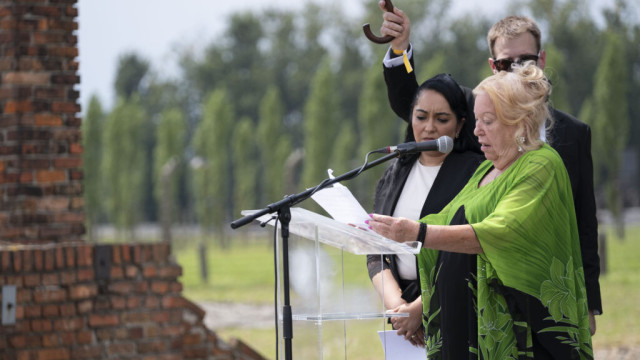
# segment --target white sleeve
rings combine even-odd
[[[386,68],[390,68],[398,66],[402,66],[404,65],[403,58],[402,56],[398,56],[393,58],[391,58],[391,52],[392,50],[390,46],[389,48],[383,59],[383,64]],[[407,53],[408,58],[412,58],[412,46],[409,46]]]

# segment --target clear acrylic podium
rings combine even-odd
[[[353,343],[366,341],[365,346],[379,348],[379,359],[386,358],[376,331],[392,329],[387,323],[385,308],[369,280],[366,264],[366,254],[379,254],[383,256],[391,254],[417,254],[420,250],[420,242],[414,242],[401,244],[370,231],[345,224],[304,209],[293,207],[291,211],[289,248],[289,275],[293,324],[293,335],[292,342],[294,359],[346,359],[354,355],[350,348],[362,348],[362,344]],[[276,282],[278,289],[278,325],[279,341],[282,346],[282,276],[282,244],[277,240],[278,272]],[[265,215],[255,220],[262,222],[269,220],[272,215]],[[356,340],[349,336],[350,330],[355,330],[359,335]],[[244,210],[241,215],[252,215],[256,210]],[[409,316],[397,313],[392,316]],[[279,358],[285,358],[281,350]],[[267,224],[274,225],[273,219]]]

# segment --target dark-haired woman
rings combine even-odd
[[[452,77],[446,74],[439,74],[423,83],[416,92],[412,105],[405,141],[415,141],[419,142],[433,140],[445,135],[454,139],[454,151],[448,154],[432,151],[409,155],[396,159],[391,163],[378,183],[375,194],[374,209],[375,213],[407,218],[417,220],[429,214],[440,212],[445,205],[450,202],[468,181],[484,157],[473,150],[479,149],[473,133],[473,115],[467,107],[467,103],[464,93]],[[396,330],[414,345],[424,347],[424,328],[422,324],[422,306],[416,259],[415,255],[378,255],[372,254],[367,257],[367,265],[372,283],[383,300],[385,308],[390,312],[409,313],[409,317],[392,317],[390,321]],[[461,254],[459,260],[469,266],[474,257]]]

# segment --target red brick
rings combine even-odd
[[[153,245],[153,259],[157,262],[164,262],[167,260],[170,253],[170,244],[160,243],[158,243]]]
[[[132,265],[129,265],[125,267],[125,273],[127,278],[136,278],[139,273],[139,272],[138,268]]]
[[[186,334],[182,336],[182,344],[185,345],[191,345],[200,344],[202,341],[202,336],[199,334]]]
[[[96,335],[96,339],[100,342],[104,342],[109,340],[113,340],[113,333],[112,329],[98,329],[95,331]]]
[[[38,356],[37,359],[40,360],[66,360],[70,358],[70,354],[68,349],[64,348],[55,348],[53,349],[46,349],[37,351]]]
[[[63,319],[55,320],[54,325],[54,329],[57,331],[73,331],[78,330],[83,328],[85,323],[84,318],[80,317],[73,317],[71,318],[67,318]]]
[[[199,348],[195,348],[183,349],[182,354],[185,359],[190,359],[203,358],[207,356],[207,349],[204,347],[197,347]]]
[[[42,337],[42,346],[45,347],[55,347],[60,345],[60,337],[58,333],[50,333],[48,334],[43,334]]]
[[[24,306],[20,305],[17,305],[15,310],[15,314],[16,320],[21,320],[25,318],[24,311]]]
[[[39,303],[52,302],[58,302],[65,301],[67,297],[66,290],[56,287],[51,288],[53,289],[38,289],[34,291],[34,298],[35,302]]]
[[[16,335],[14,336],[10,336],[9,339],[9,344],[14,348],[22,348],[26,347],[27,343],[26,342],[26,337],[23,335]]]
[[[76,344],[75,335],[73,332],[63,332],[61,333],[60,334],[60,339],[61,337],[62,344],[68,346]]]
[[[33,319],[35,320],[31,320],[30,325],[31,323],[31,329],[35,332],[39,332],[39,333],[52,331],[53,327],[51,321],[46,319]]]
[[[143,330],[141,327],[135,327],[133,328],[129,328],[128,330],[129,332],[128,337],[131,339],[139,339],[143,338],[144,335]]]
[[[91,268],[88,269],[86,267],[85,269],[81,269],[77,271],[77,278],[79,282],[89,281],[93,280],[95,276],[94,274],[94,270]]]
[[[59,309],[57,305],[45,305],[42,310],[43,316],[44,317],[57,317],[59,314]]]
[[[76,315],[76,307],[74,303],[67,303],[59,306],[60,311],[60,315],[64,317],[69,317],[75,315]]]
[[[83,153],[83,149],[81,144],[79,143],[71,143],[70,146],[70,153],[73,154],[81,154]]]
[[[56,101],[52,102],[52,112],[72,113],[76,113],[81,111],[81,109],[79,105],[74,102],[61,102]]]
[[[63,121],[62,117],[55,115],[38,113],[34,115],[35,125],[38,126],[42,127],[55,126],[61,126],[63,125]]]
[[[135,345],[132,343],[117,343],[111,344],[106,346],[106,353],[108,356],[123,355],[132,355],[136,353],[135,349]],[[138,345],[138,349],[139,347],[141,345]],[[140,352],[140,350],[137,351]]]
[[[93,342],[93,332],[91,331],[80,331],[76,333],[76,340],[78,344],[89,344]]]
[[[24,285],[28,287],[34,287],[40,284],[41,284],[41,275],[39,274],[30,274],[24,276]]]
[[[93,311],[93,301],[89,300],[84,300],[77,303],[77,309],[78,313],[83,314],[85,314]]]
[[[32,298],[33,290],[31,289],[25,288],[21,287],[23,288],[17,288],[17,297],[16,299],[18,303],[22,304],[29,303],[33,302],[33,296]]]
[[[142,301],[140,297],[135,296],[131,296],[127,298],[127,308],[131,309],[135,309],[140,307],[142,303]]]
[[[185,330],[186,329],[182,326],[172,325],[168,325],[162,328],[161,336],[169,336],[173,338],[177,337],[180,335],[184,334]]]
[[[42,316],[42,310],[40,305],[28,305],[24,307],[24,312],[25,318],[38,318]]]
[[[76,282],[76,272],[74,271],[65,271],[60,273],[60,283],[64,285],[68,285]]]
[[[147,265],[143,267],[143,277],[148,278],[154,277],[156,274],[156,269],[154,265]]]
[[[136,282],[134,285],[134,291],[137,293],[147,293],[148,289],[148,283],[146,282]]]
[[[156,323],[165,323],[169,322],[170,318],[170,316],[169,312],[165,311],[160,311],[158,312],[154,312],[151,316],[151,320]]]
[[[36,174],[36,178],[39,183],[45,183],[62,182],[66,180],[66,172],[64,171],[52,170],[54,171],[38,171]]]
[[[179,293],[182,292],[183,288],[182,284],[178,282],[175,282],[171,284],[170,291],[175,293]]]
[[[20,273],[22,270],[22,252],[20,251],[11,251],[13,260],[13,268],[16,273]]]
[[[42,275],[42,285],[59,285],[60,283],[59,277],[58,273],[46,273]]]
[[[53,249],[48,249],[44,251],[44,266],[46,271],[52,271],[54,268],[55,250]]]
[[[10,257],[11,253],[9,251],[3,250],[1,253],[1,262],[0,260],[1,265],[1,269],[3,273],[6,273],[10,268]]]
[[[162,278],[172,278],[174,279],[180,277],[182,274],[182,268],[178,265],[167,265],[169,266],[164,266],[157,269],[157,275]]]
[[[110,270],[110,278],[113,280],[117,280],[124,279],[124,272],[122,268],[123,267],[117,267],[113,266]]]
[[[31,271],[33,268],[33,262],[32,251],[30,250],[24,250],[23,252],[22,250],[23,256],[23,269],[26,273],[27,272]]]
[[[162,307],[165,308],[171,308],[182,307],[186,304],[186,300],[183,297],[179,296],[164,296],[162,300]]]
[[[56,158],[58,159],[54,159],[54,167],[57,168],[78,168],[82,167],[82,158]]]
[[[126,299],[123,297],[116,296],[112,296],[110,299],[111,301],[111,305],[112,309],[119,310],[125,309],[126,307]]]
[[[166,342],[159,340],[153,340],[155,341],[143,342],[139,342],[138,345],[138,351],[141,353],[161,353],[166,352],[168,348],[168,344]]]
[[[82,245],[77,247],[77,251],[78,255],[77,262],[78,266],[89,266],[93,265],[92,257],[92,253],[93,247],[88,245]]]
[[[48,73],[36,72],[9,72],[2,75],[2,84],[21,85],[47,85],[49,82],[50,76]]]
[[[157,294],[165,294],[168,292],[169,288],[169,283],[164,281],[155,281],[151,282],[151,291]]]
[[[69,296],[71,300],[76,300],[89,299],[93,297],[97,294],[97,287],[94,283],[90,285],[75,285],[70,287],[69,292]]]
[[[43,270],[44,268],[43,255],[42,250],[34,250],[33,252],[34,266],[35,270]]]
[[[156,309],[160,307],[160,301],[158,297],[151,297],[151,296],[146,298],[144,304],[145,308],[150,309]]]
[[[58,246],[55,250],[55,264],[57,269],[61,269],[65,268],[64,253],[64,248]]]
[[[122,255],[122,259],[123,263],[127,263],[131,262],[131,249],[129,245],[127,244],[123,244],[122,246],[121,244]]]
[[[127,282],[116,282],[108,285],[109,291],[119,294],[127,294],[131,293],[132,289],[132,284]]]
[[[24,113],[32,112],[34,110],[32,102],[29,100],[20,101],[10,100],[5,103],[4,112],[5,114]]]
[[[121,314],[121,316],[122,322],[127,323],[145,323],[150,321],[150,315],[149,313],[145,311],[146,312],[126,312]]]
[[[117,315],[108,315],[94,314],[90,314],[89,317],[89,326],[93,328],[119,325],[119,320]]]
[[[75,267],[75,249],[72,247],[68,247],[65,249],[66,255],[66,263],[67,267]]]
[[[102,352],[102,345],[86,345],[82,346],[77,346],[72,349],[72,359],[84,359],[101,358]]]
[[[117,245],[113,245],[112,248],[112,263],[118,265],[122,263],[122,259],[121,252],[122,251],[121,246]]]

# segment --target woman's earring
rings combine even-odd
[[[522,145],[523,145],[525,141],[525,137],[520,137],[519,142],[518,151],[521,152],[523,151]]]
[[[456,133],[455,138],[459,138],[459,133]]]

